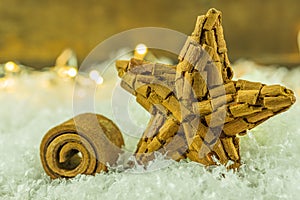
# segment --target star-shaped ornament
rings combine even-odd
[[[193,33],[188,38],[179,55],[179,63],[175,66],[155,63],[134,59],[127,61],[117,61],[116,66],[121,80],[121,86],[126,90],[136,96],[136,101],[152,114],[148,126],[138,144],[136,152],[137,160],[144,164],[153,159],[155,151],[161,152],[168,158],[176,160],[187,158],[208,166],[220,163],[226,165],[230,168],[240,167],[241,161],[239,150],[239,138],[253,128],[275,115],[287,110],[295,101],[295,97],[292,91],[280,85],[267,85],[257,82],[242,80],[232,81],[233,72],[229,61],[221,23],[221,12],[215,9],[210,9],[206,15],[199,16]]]

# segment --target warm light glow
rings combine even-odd
[[[148,50],[146,45],[141,43],[142,44],[138,44],[135,49],[135,50],[138,54],[143,55],[147,53],[147,49]]]
[[[63,78],[74,78],[76,76],[78,72],[76,68],[67,66],[61,66],[63,67],[58,67],[56,68],[57,72],[58,75]]]
[[[73,77],[75,77],[77,74],[77,70],[74,68],[69,68],[67,72],[68,76]]]
[[[96,80],[99,76],[99,72],[95,70],[91,70],[93,71],[90,71],[89,76],[92,80]]]
[[[99,73],[97,70],[94,70],[90,71],[89,75],[90,79],[95,81],[98,85],[102,84],[104,80],[103,79],[103,78]]]
[[[15,63],[11,61],[9,63],[8,61],[5,65],[5,70],[11,72],[16,72],[20,71],[20,70],[19,66]]]
[[[104,80],[103,80],[102,76],[99,76],[97,80],[95,80],[98,85],[101,85],[102,84]]]

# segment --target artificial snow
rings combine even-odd
[[[280,83],[294,90],[297,96],[297,102],[290,110],[272,118],[250,131],[241,140],[241,155],[243,164],[238,172],[228,171],[223,165],[207,169],[199,164],[185,160],[180,162],[168,161],[159,156],[146,171],[138,167],[124,171],[113,168],[107,173],[101,173],[94,176],[79,175],[71,180],[60,179],[51,180],[45,173],[40,162],[39,151],[40,142],[45,133],[51,128],[74,116],[73,102],[74,86],[74,81],[60,79],[50,71],[30,73],[12,77],[10,87],[0,89],[0,199],[123,199],[228,199],[297,199],[300,191],[300,128],[299,124],[300,105],[299,101],[300,87],[300,67],[289,70],[283,67],[259,66],[249,61],[239,61],[234,64],[235,79],[240,78],[271,84]],[[150,116],[130,97],[129,103],[120,101],[120,105],[111,106],[110,97],[107,92],[116,91],[110,87],[116,88],[116,79],[107,80],[104,75],[104,83],[97,88],[95,96],[95,112],[102,114],[116,121],[123,133],[128,151],[134,151],[138,139],[146,125]],[[116,112],[121,114],[123,108],[128,108],[130,117],[137,127],[134,132],[120,120],[115,119]]]

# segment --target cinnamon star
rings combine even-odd
[[[274,85],[268,86],[262,83],[243,80],[232,81],[233,72],[229,61],[221,23],[221,12],[215,9],[210,9],[207,14],[198,17],[194,31],[188,38],[179,55],[179,62],[176,66],[154,63],[133,59],[129,61],[116,61],[116,67],[122,80],[121,85],[124,89],[136,96],[137,102],[153,115],[137,147],[136,154],[138,161],[145,164],[154,157],[154,152],[158,151],[164,154],[169,158],[176,160],[187,158],[205,165],[227,164],[231,159],[232,163],[228,168],[236,168],[240,166],[241,160],[239,149],[239,136],[245,135],[248,131],[275,115],[287,110],[295,101],[295,97],[292,91],[280,85]]]

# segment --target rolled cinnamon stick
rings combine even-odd
[[[119,129],[112,121],[101,115],[89,113],[85,113],[77,116],[49,130],[43,138],[40,147],[40,156],[43,167],[46,173],[53,179],[61,177],[64,178],[70,178],[80,174],[84,174],[93,175],[102,171],[107,171],[107,163],[111,166],[115,164],[121,151],[121,147],[124,143],[122,135]]]

